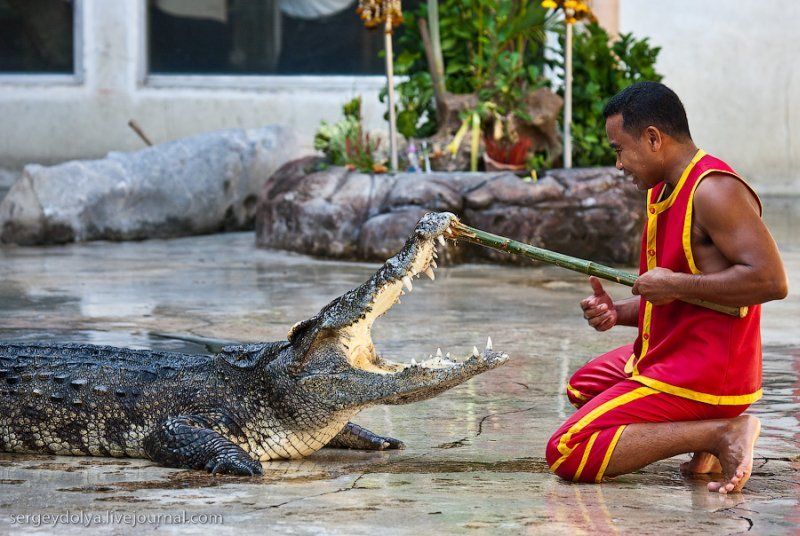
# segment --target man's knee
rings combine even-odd
[[[546,447],[546,460],[551,472],[565,480],[574,482],[591,483],[599,482],[603,471],[601,467],[602,461],[598,456],[602,457],[605,448],[597,448],[598,438],[601,432],[599,431],[576,443],[571,442],[568,446],[563,440],[563,436],[566,431],[560,429],[549,440]]]

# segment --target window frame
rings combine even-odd
[[[366,91],[373,90],[377,91],[386,87],[386,75],[319,75],[315,74],[299,75],[258,75],[236,74],[200,74],[196,75],[178,74],[150,74],[149,53],[148,0],[139,0],[138,27],[139,41],[137,78],[140,86],[157,89],[164,88],[258,90],[275,92],[300,90],[318,92],[338,92],[350,90]]]
[[[72,74],[45,73],[8,73],[0,71],[0,85],[45,86],[64,85],[75,86],[82,85],[85,81],[84,50],[84,0],[73,0],[73,62],[74,68]]]

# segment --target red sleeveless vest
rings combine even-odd
[[[761,397],[761,370],[760,305],[750,306],[743,319],[679,301],[656,307],[642,298],[639,309],[638,336],[634,345],[634,352],[626,367],[632,379],[660,391],[715,405],[748,405]],[[677,272],[700,274],[693,257],[691,246],[692,211],[695,190],[702,179],[711,172],[729,174],[745,182],[724,162],[699,150],[683,173],[673,191],[665,199],[659,199],[666,184],[661,183],[648,191],[647,218],[643,234],[640,262],[640,274],[658,266]]]

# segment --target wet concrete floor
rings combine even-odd
[[[86,530],[108,533],[152,531],[181,532],[320,534],[514,533],[554,534],[669,533],[696,534],[796,534],[800,525],[800,329],[800,251],[798,198],[767,199],[767,220],[781,248],[790,275],[791,297],[764,307],[763,322],[765,397],[750,410],[763,420],[763,434],[757,446],[755,471],[744,494],[721,496],[705,491],[705,482],[680,476],[676,457],[600,486],[564,483],[549,473],[543,459],[546,438],[573,411],[562,393],[566,378],[592,355],[633,340],[634,330],[622,327],[599,335],[585,325],[576,303],[590,291],[584,277],[549,267],[512,268],[484,265],[469,265],[438,269],[436,282],[419,280],[414,292],[377,322],[372,335],[380,352],[396,360],[422,359],[440,347],[459,356],[484,343],[488,334],[513,360],[434,399],[413,405],[372,408],[361,413],[354,422],[406,441],[405,451],[379,452],[324,450],[304,460],[266,463],[264,478],[212,477],[203,473],[162,468],[144,460],[0,455],[0,532],[77,534]],[[155,335],[166,332],[240,341],[282,340],[292,323],[310,316],[334,297],[364,281],[378,265],[317,260],[293,254],[255,249],[253,234],[243,233],[136,243],[93,243],[60,247],[0,249],[0,339],[72,341],[201,353],[203,346]],[[612,294],[626,297],[629,289],[612,285]]]

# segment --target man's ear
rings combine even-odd
[[[661,148],[663,141],[663,135],[658,128],[652,126],[648,126],[645,130],[643,134],[645,138],[646,142],[648,146],[652,152],[657,152]]]

